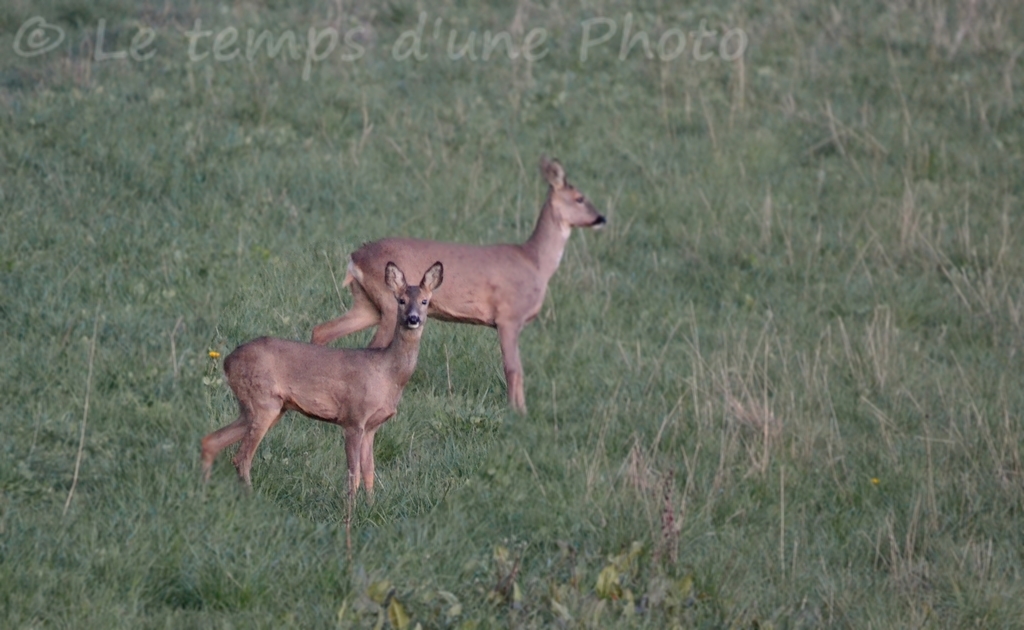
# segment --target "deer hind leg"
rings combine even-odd
[[[339,338],[378,324],[381,319],[381,314],[377,307],[360,284],[354,281],[350,285],[354,300],[351,308],[342,316],[314,327],[311,340],[313,344],[324,345]]]
[[[251,420],[247,427],[244,435],[241,439],[241,444],[233,460],[240,479],[247,487],[252,487],[250,475],[252,460],[260,443],[267,433],[283,415],[284,411],[280,404],[258,407],[254,406],[250,408]]]
[[[225,448],[239,441],[245,436],[250,419],[247,408],[240,404],[240,410],[238,418],[233,422],[209,434],[202,439],[201,446],[203,478],[204,482],[208,482],[211,474],[213,463],[217,455]]]
[[[508,401],[514,410],[522,414],[526,414],[526,408],[522,367],[519,353],[518,342],[519,336],[522,326],[518,324],[498,324],[497,328],[503,359],[507,390]]]

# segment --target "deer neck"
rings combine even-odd
[[[386,350],[389,361],[389,370],[394,376],[397,382],[404,387],[414,371],[417,363],[420,337],[422,329],[415,331],[404,328],[400,323],[396,328],[395,334],[391,343]]]
[[[570,234],[570,229],[564,226],[556,219],[549,198],[542,209],[534,230],[529,239],[522,246],[524,251],[537,265],[540,274],[546,281],[554,274],[560,263],[566,243]]]

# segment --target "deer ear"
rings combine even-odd
[[[443,265],[440,261],[436,262],[426,271],[420,284],[421,288],[431,292],[437,289],[443,282]]]
[[[542,156],[540,164],[541,173],[546,180],[554,189],[559,190],[566,186],[564,169],[560,163],[555,159],[550,159],[546,156]]]
[[[396,294],[402,293],[406,289],[407,285],[403,272],[398,268],[396,264],[392,262],[388,262],[385,269],[385,283],[392,292]]]

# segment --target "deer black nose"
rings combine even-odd
[[[606,224],[607,221],[604,215],[598,215],[598,216],[591,225],[594,226],[598,226]]]
[[[419,325],[421,321],[419,316],[416,314],[410,314],[407,319],[407,324],[414,327]]]

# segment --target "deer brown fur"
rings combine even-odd
[[[378,428],[395,414],[405,386],[415,370],[421,336],[431,297],[443,280],[443,265],[438,261],[425,270],[419,286],[407,286],[404,274],[394,262],[388,262],[380,276],[392,299],[391,308],[398,316],[386,347],[359,349],[339,349],[263,336],[239,346],[224,360],[224,370],[230,387],[238,400],[239,416],[234,422],[204,437],[202,441],[202,461],[204,478],[208,480],[216,455],[227,446],[242,441],[233,461],[242,482],[251,487],[250,471],[254,454],[262,439],[287,411],[294,410],[312,418],[339,425],[344,429],[347,462],[349,507],[361,481],[371,495],[374,484],[373,440]]]
[[[509,403],[516,410],[525,413],[526,408],[522,368],[518,344],[520,332],[540,312],[550,279],[557,269],[572,227],[598,227],[607,222],[589,200],[567,181],[563,167],[557,160],[541,160],[541,172],[550,186],[532,235],[525,243],[480,246],[406,238],[390,238],[366,244],[351,254],[344,283],[351,288],[354,299],[353,306],[341,317],[314,327],[312,343],[326,344],[340,337],[377,325],[370,347],[383,347],[390,343],[398,311],[387,288],[380,280],[380,270],[391,260],[414,274],[426,268],[434,260],[443,260],[449,285],[430,302],[430,316],[440,320],[489,326],[497,329],[503,359]]]

